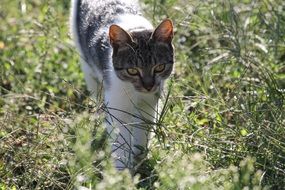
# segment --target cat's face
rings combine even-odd
[[[113,66],[116,74],[121,80],[132,83],[135,89],[140,92],[152,92],[157,91],[166,78],[168,78],[172,71],[174,60],[174,51],[171,43],[173,36],[173,27],[172,23],[169,19],[165,19],[154,31],[144,31],[128,33],[118,26],[114,25],[110,26],[110,39],[113,50]]]

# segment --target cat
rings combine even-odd
[[[165,81],[172,73],[174,61],[174,49],[172,44],[173,34],[173,22],[169,19],[164,19],[156,28],[142,15],[137,1],[133,0],[72,0],[71,22],[71,33],[78,51],[81,57],[81,66],[84,73],[88,89],[94,98],[97,98],[102,88],[106,115],[106,128],[110,139],[115,167],[119,170],[127,169],[134,170],[136,163],[145,157],[150,137],[151,128],[156,116],[159,98],[164,86]]]

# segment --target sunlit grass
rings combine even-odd
[[[165,106],[154,130],[155,136],[151,144],[147,159],[138,167],[138,174],[133,178],[126,172],[120,173],[115,170],[110,159],[110,153],[102,126],[103,116],[100,110],[101,102],[92,100],[88,94],[78,62],[79,56],[72,44],[68,31],[69,1],[41,1],[37,0],[25,1],[3,1],[0,8],[0,189],[72,189],[82,187],[94,189],[119,189],[125,187],[151,189],[240,189],[247,187],[251,189],[282,189],[285,185],[285,123],[284,100],[285,78],[284,71],[285,43],[285,5],[283,1],[264,0],[260,1],[203,1],[171,0],[163,1],[145,0],[144,9],[148,17],[156,24],[166,17],[173,19],[175,26],[176,71],[169,81],[162,103],[165,102]]]

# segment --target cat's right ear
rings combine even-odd
[[[128,44],[131,44],[132,42],[133,41],[131,36],[123,29],[120,26],[116,25],[111,25],[109,29],[109,36],[110,42],[113,48],[116,48],[124,46]]]
[[[156,40],[157,41],[162,42],[171,43],[171,42],[173,38],[173,24],[171,20],[169,19],[164,19],[155,30],[152,35],[152,39]]]

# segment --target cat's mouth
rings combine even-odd
[[[139,86],[141,87],[135,86],[135,89],[139,92],[148,93],[152,93],[157,92],[159,88],[158,87],[157,85],[153,85],[155,86],[144,88],[146,87],[143,87]]]

